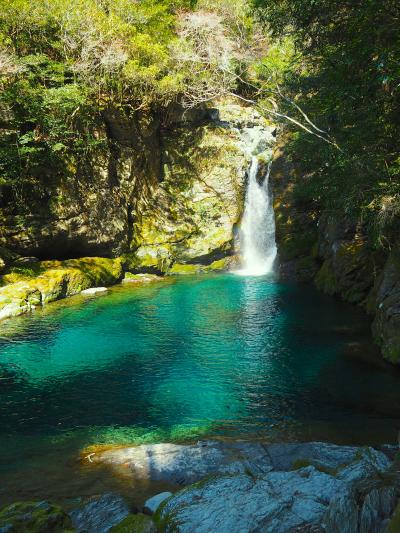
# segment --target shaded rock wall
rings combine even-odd
[[[362,223],[328,212],[319,212],[314,203],[296,192],[295,182],[301,180],[306,184],[309,177],[300,173],[300,162],[285,154],[283,139],[275,150],[271,181],[274,194],[280,274],[282,278],[300,281],[313,281],[319,289],[328,294],[337,296],[349,302],[363,306],[374,318],[372,328],[374,340],[380,347],[384,358],[392,363],[400,364],[400,252],[398,246],[389,251],[378,251],[371,246]]]
[[[270,129],[257,112],[246,107],[225,103],[214,109],[199,109],[185,112],[176,105],[163,112],[150,114],[137,113],[129,117],[114,109],[105,110],[96,131],[101,148],[77,163],[70,173],[62,178],[56,190],[52,190],[50,200],[44,199],[42,205],[31,205],[31,214],[4,213],[0,234],[0,244],[8,250],[0,255],[7,264],[10,255],[33,256],[43,260],[93,256],[113,257],[135,253],[137,260],[132,263],[133,269],[142,267],[162,271],[175,262],[187,263],[198,262],[207,264],[232,254],[234,227],[241,215],[244,188],[251,152],[262,153],[269,147],[260,138],[271,139]]]

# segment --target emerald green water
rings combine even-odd
[[[395,442],[400,416],[400,375],[391,369],[375,364],[373,355],[365,360],[370,348],[369,326],[363,314],[355,308],[319,294],[310,287],[280,284],[270,277],[243,277],[226,274],[191,277],[165,281],[142,287],[132,286],[115,288],[105,295],[93,297],[75,297],[29,316],[3,323],[0,335],[0,450],[4,483],[0,491],[0,499],[7,499],[12,491],[21,496],[47,496],[57,482],[66,483],[70,468],[75,477],[74,491],[80,491],[78,466],[72,461],[89,444],[115,444],[208,438],[261,438],[269,440],[324,439],[338,442],[371,443]],[[42,472],[46,464],[47,481],[37,476]]]

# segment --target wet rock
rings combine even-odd
[[[163,524],[166,532],[177,531],[181,533],[209,533],[217,531],[221,533],[238,533],[256,531],[270,531],[276,533],[283,533],[305,525],[318,525],[327,509],[330,500],[344,487],[344,483],[311,467],[292,472],[271,472],[263,476],[233,475],[218,476],[184,489],[169,499],[156,515],[156,522]]]
[[[65,533],[69,530],[72,530],[72,524],[70,519],[66,513],[57,505],[51,504],[46,501],[39,502],[27,502],[15,503],[6,507],[0,511],[0,533]]]
[[[106,287],[95,287],[87,289],[86,289],[80,292],[85,295],[85,294],[89,295],[94,294],[105,292],[108,290]]]
[[[382,529],[384,520],[391,516],[395,508],[397,500],[397,495],[394,487],[380,487],[382,488],[372,490],[365,498],[360,512],[359,533],[379,533]]]
[[[277,532],[310,532],[325,531],[333,533],[360,533],[357,528],[361,522],[373,528],[387,518],[394,507],[394,488],[382,487],[379,483],[392,464],[386,454],[369,447],[340,446],[326,443],[298,443],[268,444],[249,442],[223,442],[205,441],[192,445],[158,444],[106,451],[95,456],[92,460],[116,467],[122,464],[130,469],[133,479],[145,479],[186,486],[161,503],[156,502],[155,520],[163,531],[210,533],[218,532],[241,533],[256,531]]]
[[[169,498],[172,494],[173,493],[167,491],[158,494],[150,498],[145,502],[144,507],[144,512],[151,515],[155,513],[161,504],[163,502]]]
[[[124,520],[110,529],[110,533],[157,533],[156,527],[154,523],[150,517],[140,513],[134,515],[132,514],[128,515]]]
[[[114,526],[118,524],[130,514],[129,506],[121,496],[111,493],[107,493],[100,496],[91,498],[88,502],[79,508],[74,510],[70,514],[72,523],[78,533],[106,533]]]
[[[194,482],[209,474],[222,473],[241,473],[246,472],[257,473],[270,471],[272,467],[267,451],[262,444],[242,442],[232,443],[223,443],[211,441],[205,441],[191,446],[177,445],[168,443],[149,445],[143,445],[129,448],[113,449],[97,454],[92,458],[93,462],[99,462],[117,467],[122,464],[129,468],[134,479],[147,479],[153,481],[164,481],[178,486],[186,485]]]

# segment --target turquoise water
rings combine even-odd
[[[310,287],[280,284],[270,277],[243,277],[226,274],[169,280],[142,287],[132,286],[115,288],[105,295],[90,297],[77,297],[53,305],[32,315],[4,323],[0,335],[0,451],[4,460],[3,471],[7,476],[4,491],[43,458],[49,468],[60,463],[60,455],[69,458],[92,443],[114,444],[193,439],[200,437],[233,438],[261,438],[271,440],[322,439],[340,442],[395,442],[400,416],[400,375],[392,370],[377,364],[370,352],[369,325],[363,314],[355,308],[319,294]],[[45,490],[36,478],[34,489],[43,494]]]

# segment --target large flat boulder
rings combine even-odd
[[[341,446],[320,442],[271,444],[259,442],[240,442],[201,441],[192,445],[158,444],[108,450],[95,455],[91,460],[116,468],[123,467],[133,479],[169,483],[179,489],[159,505],[154,516],[160,531],[180,533],[250,533],[261,532],[272,533],[301,532],[356,533],[381,530],[385,521],[392,513],[396,504],[397,490],[390,480],[389,470],[392,463],[386,454],[371,447]]]

